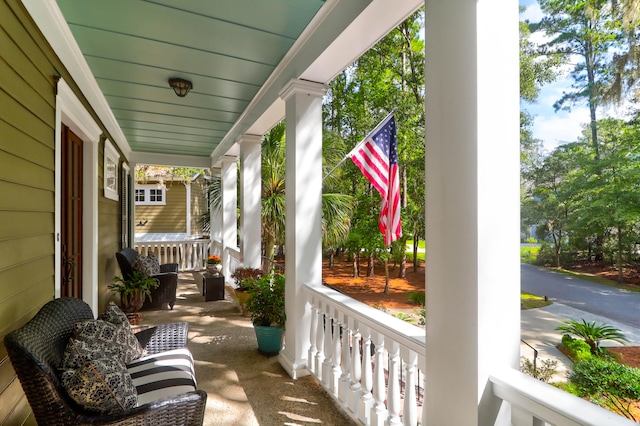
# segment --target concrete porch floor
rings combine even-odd
[[[249,319],[241,315],[239,306],[229,291],[225,291],[225,300],[205,302],[192,273],[180,273],[177,298],[173,311],[167,309],[142,312],[143,316],[139,325],[153,325],[170,322],[184,321],[189,324],[189,348],[194,356],[198,388],[206,391],[208,395],[204,425],[240,425],[244,426],[263,425],[267,426],[276,425],[296,426],[301,425],[357,425],[354,421],[340,411],[332,399],[310,375],[293,381],[280,365],[277,356],[268,357],[259,353],[252,324]]]

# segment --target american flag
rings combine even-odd
[[[400,212],[400,200],[399,177],[396,132],[395,119],[391,113],[387,118],[380,123],[369,135],[352,150],[349,156],[355,164],[382,196],[382,202],[378,225],[384,237],[384,243],[386,247],[402,236]]]

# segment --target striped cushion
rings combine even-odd
[[[127,366],[128,370],[138,394],[138,406],[166,397],[169,397],[196,390],[196,383],[194,369],[194,362],[190,351],[186,348],[182,348],[144,357],[136,360]]]

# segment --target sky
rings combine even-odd
[[[589,111],[586,105],[574,105],[570,111],[554,111],[553,104],[562,97],[563,93],[571,88],[572,80],[562,76],[556,82],[542,86],[537,102],[532,104],[523,102],[522,108],[534,115],[533,134],[535,138],[542,140],[545,150],[550,151],[561,144],[575,141],[581,134],[583,126],[589,122]],[[527,19],[532,22],[538,22],[543,16],[537,0],[520,0],[520,5],[527,8],[525,12],[521,14],[521,20]]]

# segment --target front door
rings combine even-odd
[[[61,151],[62,161],[61,203],[62,207],[61,218],[61,248],[62,252],[61,285],[61,295],[73,297],[82,299],[82,191],[83,185],[82,174],[83,141],[64,125],[62,131],[62,147]]]

